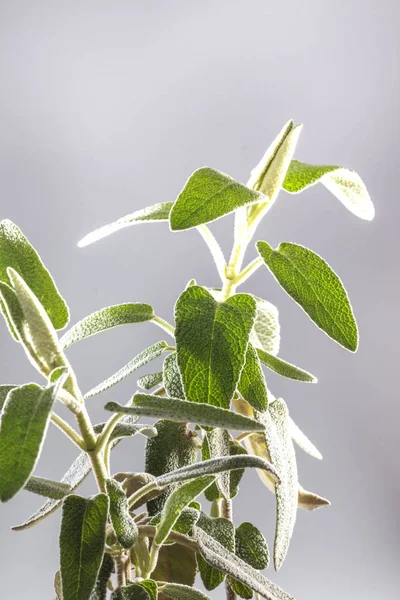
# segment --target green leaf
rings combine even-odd
[[[158,587],[157,582],[152,579],[148,579],[138,582],[138,585],[142,586],[149,594],[150,598],[150,600],[157,600],[158,592]]]
[[[107,307],[95,312],[81,320],[65,333],[60,340],[61,346],[65,349],[77,342],[104,331],[122,325],[139,323],[151,320],[154,316],[153,308],[150,305],[141,303],[127,303]]]
[[[11,267],[22,277],[44,308],[55,329],[62,329],[68,323],[69,317],[68,307],[59,292],[49,272],[42,262],[38,254],[18,227],[9,220],[2,220],[0,224],[0,281],[10,284],[7,268]]]
[[[205,561],[213,567],[226,573],[249,587],[259,594],[264,598],[268,600],[294,600],[292,597],[266,578],[259,572],[231,552],[225,549],[223,545],[198,526],[194,527],[194,536],[198,543],[200,552]]]
[[[121,546],[126,549],[132,548],[138,537],[138,529],[136,524],[130,514],[126,495],[119,483],[113,479],[108,479],[106,482],[106,490],[109,498],[110,506],[109,512],[114,531],[118,541]]]
[[[191,587],[178,584],[167,584],[162,587],[162,593],[168,598],[175,600],[211,600],[208,596],[202,592]]]
[[[15,385],[0,385],[0,411],[1,411],[3,407],[9,392],[19,386]]]
[[[105,543],[107,518],[109,505],[108,498],[105,494],[99,494],[90,499],[86,499],[75,495],[68,496],[63,502],[63,506],[60,537],[60,559],[63,595],[63,600],[89,600],[97,579],[102,563]]]
[[[196,573],[196,557],[194,551],[186,547],[179,544],[175,544],[170,546],[163,546],[160,548],[157,565],[152,574],[153,578],[158,581],[164,581],[191,586],[194,584]]]
[[[246,354],[246,359],[245,364],[241,373],[238,385],[238,391],[247,402],[254,408],[258,410],[265,410],[268,406],[268,393],[265,379],[257,352],[251,344],[249,343]]]
[[[292,438],[295,443],[308,454],[313,457],[317,459],[322,460],[322,456],[316,447],[308,438],[299,427],[295,424],[293,420],[289,417],[289,426]]]
[[[112,557],[106,552],[103,557],[103,561],[98,575],[97,580],[89,600],[107,600],[107,587],[111,576],[114,571],[114,561]]]
[[[267,205],[271,206],[280,190],[295,150],[302,127],[301,125],[295,126],[291,119],[283,128],[274,141],[268,149],[258,165],[252,171],[248,186],[255,190],[260,192],[268,198]]]
[[[278,282],[283,288],[304,310],[313,321],[329,336],[345,348],[353,352],[357,350],[358,342],[358,333],[356,323],[348,296],[339,278],[322,258],[310,250],[300,245],[285,242],[280,244],[277,250],[273,250],[266,242],[257,242],[257,248],[260,255]]]
[[[118,371],[85,394],[85,398],[89,398],[101,393],[120,382],[132,373],[160,356],[165,350],[169,348],[168,344],[164,341],[159,341],[146,349],[139,354],[127,364]]]
[[[204,167],[197,170],[191,175],[182,191],[173,205],[170,215],[170,226],[172,231],[188,229],[213,221],[236,210],[240,207],[259,202],[263,199],[262,195],[239,183],[229,176],[208,167]]]
[[[184,400],[186,399],[184,393],[182,379],[178,365],[177,360],[177,356],[176,352],[173,352],[165,358],[163,368],[163,385],[168,395],[172,397]]]
[[[204,426],[219,427],[223,427],[234,430],[251,431],[262,431],[263,427],[260,423],[252,419],[247,418],[232,411],[205,404],[198,404],[175,398],[164,398],[154,395],[149,395],[138,393],[133,397],[131,406],[122,406],[114,402],[110,402],[105,405],[105,409],[109,411],[131,415],[144,416],[160,418],[164,418],[178,422],[193,422]]]
[[[150,373],[143,376],[138,379],[137,382],[137,386],[147,391],[162,383],[163,379],[163,372],[156,372],[154,373]]]
[[[130,473],[122,472],[114,475],[114,479],[121,483],[124,490],[128,498],[137,491],[149,483],[150,483],[155,481],[155,477],[147,473]],[[158,496],[162,492],[158,489],[154,489],[140,498],[131,506],[131,510],[135,510],[146,503]]]
[[[142,223],[151,222],[168,221],[173,202],[167,202],[165,203],[161,203],[136,211],[121,218],[114,222],[101,227],[86,235],[83,239],[79,241],[78,246],[83,247],[87,246],[123,228]]]
[[[173,527],[173,531],[184,534],[189,534],[193,527],[197,522],[200,516],[200,511],[197,509],[190,506],[184,508],[179,517],[175,523]],[[149,525],[158,525],[161,520],[161,513],[159,513],[153,517],[149,523]]]
[[[239,485],[246,469],[237,469],[231,471],[230,476],[230,482],[231,500],[238,494],[239,490]],[[242,456],[248,454],[246,449],[238,442],[232,440],[230,446],[230,456]]]
[[[216,540],[225,548],[230,552],[234,552],[235,546],[235,530],[231,521],[221,517],[211,518],[203,513],[196,527],[196,531],[199,528],[207,533],[212,539]],[[209,591],[216,589],[225,579],[225,572],[215,568],[209,564],[199,553],[197,556],[197,562],[200,574],[204,587]]]
[[[37,463],[46,433],[53,405],[63,379],[61,381],[47,388],[43,388],[35,384],[28,384],[15,388],[9,392],[3,410],[0,426],[0,500],[4,502],[10,499],[25,486]]]
[[[156,477],[161,476],[167,473],[188,465],[192,464],[196,461],[198,450],[192,432],[185,423],[177,423],[166,420],[160,420],[155,425],[158,435],[148,440],[146,444],[146,451],[145,466],[146,472]],[[164,490],[162,494],[148,503],[148,511],[151,516],[161,511],[167,498],[177,486],[172,484],[168,489]]]
[[[157,528],[156,534],[154,538],[154,543],[161,546],[167,538],[183,509],[206,489],[214,480],[214,476],[204,476],[185,483],[174,491],[168,498],[163,509],[160,522]]]
[[[262,363],[271,370],[284,377],[296,380],[297,381],[309,383],[317,383],[317,378],[308,372],[297,367],[287,362],[260,349],[257,349],[258,356]],[[253,406],[249,399],[245,398],[249,403]]]
[[[207,443],[210,459],[219,458],[227,458],[230,454],[230,445],[231,437],[226,429],[219,428],[215,428],[207,434]],[[230,473],[227,471],[223,471],[217,475],[215,483],[223,498],[230,499]]]
[[[321,166],[311,165],[292,159],[283,184],[283,188],[288,192],[293,193],[297,193],[319,182],[323,184],[332,194],[336,196],[348,210],[360,218],[367,220],[373,220],[375,213],[374,206],[364,183],[357,173],[351,170],[337,166]]]
[[[151,596],[149,592],[143,586],[138,583],[134,583],[127,586],[119,588],[111,594],[111,600],[151,600]]]
[[[235,536],[235,552],[237,556],[252,566],[253,568],[261,570],[268,567],[269,561],[269,555],[268,546],[264,536],[255,526],[248,522],[244,522],[236,529]]]
[[[217,302],[207,290],[199,286],[192,286],[183,292],[176,303],[175,311],[176,329],[175,333],[179,366],[187,399],[193,402],[206,403],[228,409],[235,391],[244,362],[250,333],[255,319],[256,305],[253,297],[246,294],[237,294],[222,303]]]
[[[67,484],[52,480],[34,476],[32,476],[26,483],[24,487],[25,490],[39,495],[58,500],[62,499],[71,492],[71,487]]]
[[[253,592],[249,587],[233,578],[228,576],[228,579],[229,585],[233,592],[238,596],[246,600],[250,600],[253,596]]]
[[[250,335],[250,341],[252,345],[274,355],[279,354],[280,342],[280,330],[278,309],[272,304],[265,300],[255,297],[257,310],[254,325]]]

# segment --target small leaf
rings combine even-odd
[[[154,344],[143,351],[118,371],[85,394],[85,398],[89,398],[101,393],[120,382],[132,373],[160,356],[169,346],[165,341],[161,341]]]
[[[247,402],[254,408],[258,410],[266,410],[268,406],[268,393],[265,379],[257,352],[251,344],[249,343],[246,354],[245,364],[241,373],[238,385],[238,391]]]
[[[244,522],[236,529],[235,536],[235,551],[236,555],[254,568],[260,570],[268,567],[269,561],[269,555],[268,546],[264,536],[255,526],[248,522]]]
[[[168,498],[163,509],[160,523],[157,527],[156,534],[154,538],[154,543],[161,546],[168,536],[183,509],[193,500],[199,495],[214,481],[214,477],[210,476],[204,476],[188,482],[176,489]]]
[[[361,219],[370,220],[374,218],[375,212],[373,204],[365,185],[362,180],[356,172],[342,167],[334,166],[322,166],[310,165],[296,160],[292,160],[283,184],[283,188],[288,192],[293,193],[297,193],[319,182],[323,184],[330,192],[338,198],[347,209]]]
[[[95,585],[89,600],[107,600],[107,587],[111,576],[114,571],[114,561],[112,557],[108,553],[104,553],[103,560]]]
[[[322,258],[310,250],[300,245],[285,242],[280,244],[277,250],[273,250],[266,242],[257,242],[257,248],[260,255],[280,285],[304,310],[315,323],[319,327],[329,336],[345,348],[353,352],[357,350],[358,342],[358,333],[356,323],[348,296],[339,278]]]
[[[125,587],[121,587],[115,590],[111,595],[111,600],[151,600],[150,594],[143,586],[138,583],[134,583]]]
[[[61,575],[60,571],[55,572],[54,583],[54,590],[56,594],[57,600],[63,600],[62,594],[61,579]]]
[[[168,221],[173,202],[167,202],[165,203],[160,203],[137,211],[127,215],[88,234],[78,243],[78,247],[85,247],[123,228],[140,223],[164,221]]]
[[[157,565],[152,574],[153,578],[158,581],[164,581],[191,586],[194,584],[196,573],[196,557],[194,551],[186,547],[179,544],[175,544],[170,546],[163,546],[160,548]]]
[[[224,572],[246,585],[268,600],[293,600],[293,597],[288,594],[266,578],[259,572],[238,557],[224,548],[225,547],[199,527],[195,525],[194,532],[194,536],[198,543],[200,552],[202,556],[211,566]]]
[[[200,528],[230,552],[234,552],[235,548],[235,530],[233,524],[230,520],[221,517],[211,518],[203,513],[196,527]],[[197,562],[200,574],[204,587],[209,591],[216,589],[225,579],[225,572],[215,568],[206,562],[202,556],[197,554]]]
[[[303,382],[310,383],[317,383],[317,378],[308,372],[297,367],[287,362],[260,349],[257,349],[257,353],[259,358],[264,365],[281,376]]]
[[[170,226],[172,231],[188,229],[213,221],[232,212],[240,207],[262,201],[262,195],[239,183],[229,176],[208,167],[204,167],[197,170],[191,175],[182,191],[173,205],[170,215]]]
[[[138,529],[136,524],[130,514],[126,495],[119,483],[113,479],[108,479],[106,482],[106,490],[109,498],[110,506],[109,510],[111,520],[115,534],[119,543],[123,548],[128,549],[132,548],[138,537]]]
[[[155,481],[155,477],[147,473],[126,473],[122,472],[114,475],[114,479],[121,483],[124,490],[128,498],[137,491],[147,484]],[[137,500],[131,507],[133,511],[158,496],[161,492],[158,488],[146,494]]]
[[[292,438],[295,443],[302,449],[311,456],[317,459],[322,460],[322,455],[315,446],[308,438],[299,427],[295,424],[293,420],[289,417],[289,426]]]
[[[207,290],[199,286],[192,286],[183,292],[176,303],[175,311],[176,329],[175,334],[177,347],[178,363],[182,377],[186,398],[193,402],[206,403],[228,409],[243,367],[250,333],[255,319],[256,307],[254,298],[247,294],[237,294],[222,303],[217,302]]]
[[[39,477],[33,476],[32,475],[26,483],[24,487],[25,490],[39,495],[58,500],[62,499],[71,492],[71,487],[67,484]]]
[[[65,333],[60,340],[60,345],[65,349],[77,342],[104,331],[122,325],[139,323],[151,320],[154,316],[153,308],[150,305],[141,303],[127,303],[107,307],[95,312],[81,320]]]
[[[250,600],[253,596],[253,592],[249,587],[233,578],[228,576],[228,579],[229,585],[233,592],[238,596],[246,600]]]
[[[324,506],[330,506],[330,501],[318,495],[313,493],[306,490],[299,484],[298,497],[298,504],[299,508],[302,508],[308,510],[315,510]]]
[[[177,356],[176,352],[173,352],[165,358],[163,368],[163,384],[168,396],[184,400],[186,399],[184,393],[182,379],[180,371],[178,365],[177,360]]]
[[[280,342],[280,330],[278,309],[268,301],[255,297],[257,310],[254,325],[250,335],[250,341],[252,345],[274,355],[279,354]]]
[[[0,385],[0,411],[1,411],[3,407],[9,392],[19,386],[15,385]]]
[[[263,425],[253,419],[248,418],[228,410],[210,405],[195,403],[175,398],[164,398],[154,395],[149,395],[138,393],[133,397],[131,406],[122,406],[114,402],[110,402],[105,405],[105,409],[114,412],[132,415],[144,416],[160,418],[164,418],[178,422],[193,422],[204,426],[219,427],[223,427],[234,430],[251,431],[263,431]]]
[[[60,559],[63,595],[63,600],[89,600],[97,579],[102,563],[105,543],[108,508],[108,497],[104,494],[99,494],[89,500],[72,494],[64,500],[61,525],[60,540]]]
[[[231,437],[226,429],[216,428],[207,434],[207,439],[210,456],[211,459],[225,458],[229,456],[230,452],[230,441]],[[230,473],[227,471],[223,471],[217,475],[215,482],[219,491],[221,492],[223,498],[230,499]]]
[[[145,589],[148,593],[150,597],[150,600],[157,600],[158,592],[158,587],[157,582],[152,579],[144,579],[146,580],[142,580],[137,584],[139,585]]]
[[[69,310],[64,300],[60,294],[49,272],[42,262],[38,254],[18,227],[9,220],[2,220],[0,224],[0,281],[10,284],[6,268],[11,267],[22,277],[44,308],[55,329],[62,329],[69,322]]]
[[[197,522],[200,516],[200,511],[197,509],[190,506],[184,508],[179,517],[175,523],[173,527],[173,531],[184,534],[189,534],[193,527]],[[151,525],[158,525],[161,520],[161,513],[159,513],[153,517],[149,523]]]
[[[163,377],[163,372],[156,372],[154,373],[150,373],[143,376],[138,379],[137,382],[138,387],[147,391],[162,383]]]
[[[168,598],[175,600],[211,600],[208,596],[202,592],[191,587],[173,583],[174,584],[167,584],[162,587],[162,593]]]
[[[3,410],[0,426],[0,500],[4,502],[11,499],[27,482],[35,467],[39,457],[49,422],[53,405],[62,381],[45,389],[33,383],[15,388],[9,392]]]

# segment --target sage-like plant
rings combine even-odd
[[[224,582],[228,599],[262,597],[271,600],[288,600],[292,597],[260,573],[270,561],[267,541],[258,528],[249,522],[232,525],[232,504],[245,468],[256,468],[264,485],[276,495],[276,530],[272,558],[276,571],[283,565],[293,531],[298,507],[311,510],[330,504],[325,498],[305,490],[299,482],[293,443],[320,460],[320,452],[290,418],[285,400],[274,397],[267,384],[264,368],[300,382],[316,383],[314,375],[278,357],[280,342],[279,310],[266,300],[236,290],[259,268],[265,265],[285,291],[329,337],[351,352],[357,350],[358,332],[350,302],[340,279],[322,258],[306,247],[283,241],[275,250],[265,241],[256,241],[258,257],[244,266],[245,251],[281,189],[295,194],[320,181],[356,216],[370,221],[375,213],[366,188],[357,173],[338,166],[312,166],[293,159],[301,127],[288,122],[244,185],[210,167],[201,168],[192,174],[175,202],[167,202],[137,211],[88,235],[79,243],[82,247],[125,227],[140,223],[166,221],[172,232],[197,228],[208,246],[222,282],[218,289],[200,286],[192,279],[176,302],[173,325],[160,318],[147,303],[130,303],[104,308],[81,320],[59,338],[57,332],[68,324],[69,310],[40,258],[18,227],[9,221],[0,223],[0,279],[1,309],[12,337],[19,343],[46,383],[8,384],[0,386],[0,500],[6,502],[23,489],[47,497],[46,503],[22,524],[12,528],[19,531],[37,524],[61,506],[60,569],[55,576],[55,594],[61,600],[103,600],[111,593],[112,600],[203,600],[209,597],[193,588],[197,571],[206,589],[213,590]],[[83,395],[67,355],[69,346],[113,327],[147,321],[160,327],[168,340],[152,344],[115,373]],[[76,445],[80,453],[59,483],[33,474],[51,421]],[[124,403],[108,402],[104,408],[112,413],[107,422],[92,424],[84,400],[101,393],[159,357],[164,357],[162,370],[140,375],[137,392]],[[113,472],[112,449],[124,438],[137,436],[145,441],[145,472]],[[233,248],[228,262],[207,224],[230,213],[235,213]],[[92,470],[99,492],[88,499],[75,494],[75,490]],[[77,420],[74,428],[58,414],[60,403],[69,409]],[[158,418],[154,424],[141,418]],[[202,506],[197,499],[204,494]]]

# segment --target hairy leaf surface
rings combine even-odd
[[[280,342],[280,330],[278,309],[268,301],[255,297],[256,303],[256,316],[253,328],[250,335],[250,341],[252,345],[274,355],[279,354]]]
[[[177,356],[176,352],[173,352],[165,358],[163,368],[163,384],[166,391],[169,396],[180,399],[185,400],[185,394],[183,388],[182,377],[178,365],[177,360]]]
[[[96,582],[89,600],[107,600],[107,589],[108,583],[112,574],[114,570],[114,561],[112,557],[108,553],[104,553],[102,564],[99,571]]]
[[[232,522],[224,517],[211,518],[202,513],[201,517],[198,522],[197,527],[200,528],[215,540],[217,540],[224,548],[230,552],[234,552],[235,548],[235,530]],[[203,556],[198,554],[197,557],[197,562],[200,574],[204,587],[209,591],[216,589],[225,579],[225,572],[215,568],[206,561]]]
[[[126,495],[119,483],[113,479],[108,479],[106,482],[106,489],[109,499],[110,506],[109,511],[111,520],[115,534],[119,543],[123,548],[128,549],[132,548],[138,537],[138,529],[136,524],[130,514]]]
[[[211,600],[208,596],[202,592],[189,586],[173,583],[175,584],[167,584],[162,587],[162,593],[168,598],[172,600]]]
[[[316,447],[303,432],[294,422],[289,416],[289,426],[292,438],[295,443],[308,454],[313,457],[317,459],[322,460],[322,455]]]
[[[255,526],[248,522],[245,522],[235,529],[235,551],[236,555],[256,569],[261,570],[268,567],[269,561],[269,555],[268,546],[264,536]]]
[[[138,379],[137,382],[138,387],[147,391],[152,389],[158,385],[163,381],[163,372],[153,372],[155,373],[150,373],[143,376]]]
[[[254,347],[249,343],[246,354],[245,364],[241,373],[238,385],[238,390],[244,399],[254,408],[261,411],[266,410],[268,406],[268,393],[265,378],[261,366],[258,354]]]
[[[261,349],[257,349],[258,356],[262,363],[270,369],[280,375],[284,377],[307,383],[317,383],[317,378],[308,372],[289,363],[276,356],[269,354]],[[253,404],[246,397],[245,399],[253,406]]]
[[[43,496],[53,499],[57,500],[61,500],[67,495],[71,492],[71,486],[64,483],[40,477],[35,476],[31,476],[24,486],[24,490]]]
[[[15,385],[9,384],[11,385],[0,385],[0,411],[1,411],[3,407],[7,397],[8,393],[15,388],[19,386]]]

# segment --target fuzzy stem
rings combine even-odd
[[[173,326],[165,320],[158,316],[155,316],[150,320],[166,332],[171,336],[174,337],[174,335],[175,331]]]
[[[61,417],[54,412],[51,416],[51,420],[62,432],[82,450],[85,450],[86,448],[84,441],[74,429]]]
[[[224,281],[226,264],[225,258],[221,249],[216,239],[210,230],[206,225],[201,225],[197,227],[199,232],[203,238],[208,247],[216,265],[217,269],[222,281]]]

